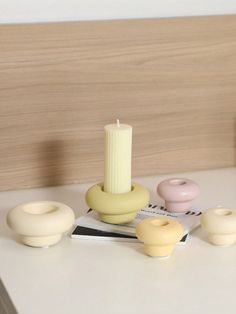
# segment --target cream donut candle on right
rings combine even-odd
[[[157,192],[161,198],[165,199],[165,206],[168,212],[175,212],[179,213],[188,211],[191,205],[191,202],[199,195],[200,191],[198,184],[193,181],[189,179],[181,178],[173,178],[162,181],[157,188]]]
[[[208,235],[209,242],[215,245],[222,246],[228,246],[234,244],[236,241],[236,210],[225,208],[214,208],[205,210],[200,219],[202,227],[207,231]]]

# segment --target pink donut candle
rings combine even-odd
[[[167,211],[180,213],[188,211],[191,205],[191,202],[199,195],[200,191],[198,184],[193,181],[189,179],[179,178],[173,178],[162,181],[157,188],[157,192],[161,198],[165,199],[165,206]]]

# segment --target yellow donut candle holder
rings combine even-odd
[[[110,193],[103,191],[103,183],[98,183],[89,189],[86,194],[86,201],[89,207],[97,212],[98,212],[100,219],[104,222],[112,224],[120,224],[127,223],[131,221],[135,218],[138,211],[145,206],[146,206],[149,201],[149,191],[144,187],[136,183],[132,183],[132,187],[130,192],[117,194]]]
[[[52,201],[39,201],[22,204],[16,207],[9,211],[7,218],[7,222],[9,227],[19,235],[22,242],[26,245],[34,247],[47,247],[55,244],[61,240],[63,233],[67,231],[71,228],[74,223],[75,218],[74,213],[71,208],[64,204]]]
[[[170,256],[177,242],[180,241],[183,236],[183,229],[182,225],[178,222],[167,218],[161,218],[151,217],[142,220],[136,227],[136,235],[139,240],[144,243],[144,250],[147,255],[155,257],[165,257]]]
[[[200,220],[203,228],[207,231],[208,235],[209,242],[215,245],[222,246],[230,246],[236,242],[236,210],[225,208],[215,208],[211,209],[207,209],[202,215]]]

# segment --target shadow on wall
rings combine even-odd
[[[236,116],[234,119],[234,129],[235,127],[234,134],[234,158],[235,162],[234,163],[236,167]]]
[[[43,190],[41,197],[47,200],[52,200],[64,203],[71,207],[74,210],[76,218],[77,217],[83,214],[88,210],[87,205],[85,201],[84,192],[80,190],[75,186],[73,184],[65,185],[65,182],[68,181],[69,162],[69,157],[71,153],[71,150],[63,140],[51,140],[53,141],[42,142],[38,147],[38,166],[37,164],[39,178],[37,183],[41,186],[46,187],[44,186],[52,187]],[[77,170],[73,170],[74,173]],[[61,187],[58,185],[64,185]]]
[[[41,143],[38,147],[38,180],[41,186],[51,186],[60,185],[65,182],[66,172],[66,148],[65,143],[61,140],[53,140]]]

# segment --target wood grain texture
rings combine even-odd
[[[236,163],[236,142],[235,137],[236,127],[236,16],[220,16],[143,20],[136,20],[16,25],[0,25],[0,189],[11,189],[103,179],[103,126],[114,121],[118,116],[121,121],[132,125],[134,129],[133,146],[133,176],[232,166]]]

